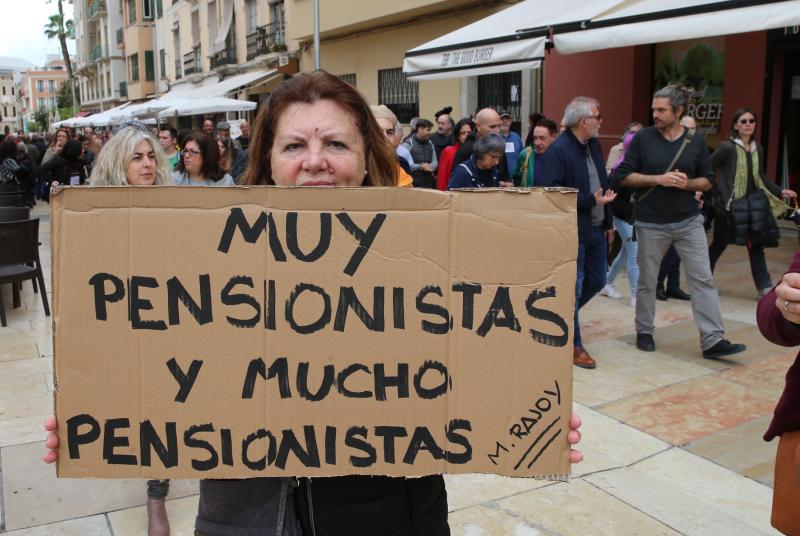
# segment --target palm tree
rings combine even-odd
[[[44,33],[48,39],[58,39],[60,43],[62,53],[69,79],[72,80],[73,76],[71,61],[68,52],[66,39],[74,39],[75,33],[74,21],[70,20],[64,20],[62,0],[57,0],[59,14],[49,16],[49,23],[44,26]]]

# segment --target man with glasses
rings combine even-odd
[[[680,119],[687,111],[688,92],[675,86],[668,86],[654,93],[652,104],[653,126],[642,129],[633,140],[615,176],[622,186],[637,189],[636,218],[635,227],[638,243],[638,264],[640,271],[638,284],[635,325],[637,333],[636,345],[641,351],[655,352],[654,329],[657,278],[662,259],[670,244],[674,246],[683,263],[689,288],[694,318],[699,331],[702,354],[705,359],[715,359],[744,351],[747,347],[726,340],[718,295],[711,272],[703,221],[695,193],[709,190],[716,179],[704,137],[680,125]]]
[[[581,337],[578,311],[603,288],[606,282],[607,262],[607,237],[611,230],[611,217],[608,205],[617,195],[609,189],[602,149],[597,139],[602,120],[597,100],[586,97],[576,97],[566,106],[562,123],[565,128],[564,133],[556,138],[542,158],[541,178],[543,186],[560,186],[578,189],[577,202],[579,243],[577,265],[576,298],[574,317],[574,345],[573,362],[575,366],[591,369],[596,368],[596,362],[585,349]]]

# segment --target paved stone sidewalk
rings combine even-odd
[[[728,338],[748,344],[748,351],[729,360],[703,361],[689,304],[673,300],[658,303],[656,343],[659,351],[645,355],[633,347],[633,310],[628,304],[627,279],[621,278],[616,282],[625,299],[594,298],[583,314],[583,335],[589,351],[599,361],[597,370],[574,369],[575,406],[584,421],[582,449],[587,459],[575,467],[571,482],[559,483],[481,475],[447,477],[451,528],[454,535],[659,535],[663,534],[716,535],[777,534],[769,525],[773,461],[776,445],[761,440],[796,350],[775,346],[762,339],[755,326],[755,296],[745,249],[732,246],[723,256],[716,272]],[[3,288],[9,324],[0,330],[0,533],[18,536],[73,535],[145,535],[145,483],[140,480],[117,481],[56,479],[53,468],[42,463],[44,417],[52,412],[52,347],[50,319],[44,316],[40,300],[26,282],[21,309],[11,309],[10,288]],[[197,502],[197,482],[173,480],[168,508],[174,535],[192,535]],[[776,279],[788,265],[798,245],[794,232],[786,232],[780,248],[768,250],[769,269]],[[49,272],[49,221],[46,204],[35,209],[42,217],[42,261]]]

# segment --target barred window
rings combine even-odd
[[[501,73],[478,76],[478,108],[491,108],[498,111],[503,110],[508,112],[512,118],[511,130],[520,133],[522,124],[521,111],[521,71]]]
[[[406,75],[402,72],[402,68],[389,69],[379,70],[378,74],[379,92],[379,104],[384,104],[394,112],[400,122],[404,123],[408,123],[411,118],[419,115],[419,96],[418,83],[407,80]]]
[[[338,78],[355,88],[356,86],[357,88],[357,80],[356,73],[349,73],[351,74],[346,74],[338,75]]]

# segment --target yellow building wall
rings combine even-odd
[[[368,25],[395,20],[406,20],[415,16],[451,9],[454,14],[462,6],[475,3],[474,0],[441,0],[437,1],[425,0],[373,0],[356,3],[352,0],[320,0],[320,31],[322,35],[340,28]],[[312,0],[295,0],[287,2],[287,9],[291,3],[292,13],[292,25],[287,29],[291,39],[299,39],[309,37],[313,33]]]
[[[154,63],[157,52],[153,50],[153,26],[149,24],[147,25],[132,25],[125,28],[124,30],[126,65],[126,78],[128,85],[128,99],[133,100],[141,99],[153,94],[155,91],[155,81],[146,81],[145,56],[145,51],[153,51],[154,55]],[[134,83],[131,79],[131,58],[134,54],[138,54],[139,70],[139,81]]]
[[[371,104],[379,104],[378,71],[384,69],[401,68],[406,51],[496,12],[500,6],[432,20],[425,23],[401,26],[385,31],[362,34],[352,38],[326,41],[322,41],[320,49],[321,68],[335,75],[356,73],[357,88]],[[475,110],[461,110],[460,99],[461,89],[460,78],[419,82],[419,116],[434,121],[434,112],[446,106],[452,106],[454,121],[469,115]],[[313,49],[309,48],[300,57],[300,71],[309,71],[314,69]]]

